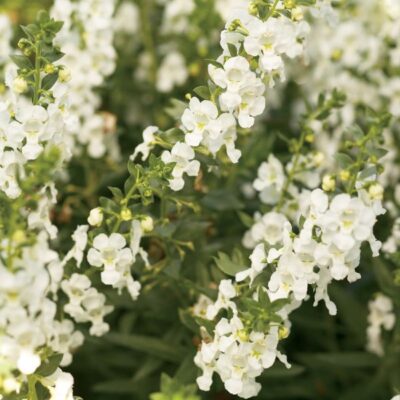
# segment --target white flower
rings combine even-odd
[[[134,153],[133,153],[130,158],[133,162],[135,160],[138,154],[142,154],[142,161],[145,161],[149,156],[150,152],[154,146],[155,137],[155,133],[160,129],[156,126],[149,126],[144,130],[143,135],[143,143],[139,144],[135,149]]]
[[[136,4],[132,3],[128,1],[124,1],[119,7],[114,18],[114,26],[116,31],[128,34],[134,34],[138,31],[140,24],[140,19],[139,10]]]
[[[102,224],[103,220],[103,211],[100,207],[96,207],[98,208],[95,208],[90,211],[88,219],[87,219],[89,224],[92,226],[99,226]]]
[[[301,54],[303,48],[298,39],[302,37],[307,29],[307,24],[304,23],[298,24],[286,18],[270,18],[265,22],[254,17],[246,26],[249,32],[244,41],[244,47],[247,53],[251,55],[260,57],[260,67],[267,73],[275,72],[282,76],[283,72],[283,64],[282,55],[284,54],[291,58],[293,58]]]
[[[167,54],[167,55],[163,60],[157,74],[157,79],[156,86],[159,91],[163,93],[167,93],[173,90],[174,87],[178,86],[182,86],[186,81],[188,77],[188,72],[185,59],[181,53],[175,51]]]
[[[188,17],[194,10],[196,6],[195,2],[192,0],[171,0],[166,2],[162,31],[166,33],[178,33],[182,34],[188,29],[189,25]]]
[[[48,121],[49,116],[48,115],[47,110],[40,106],[35,106],[25,106],[17,110],[16,119],[22,124],[22,128],[26,139],[26,144],[22,147],[22,151],[25,157],[29,160],[36,159],[44,147],[40,143],[49,138]]]
[[[70,315],[76,322],[80,323],[91,322],[90,334],[96,336],[101,336],[109,331],[109,325],[104,322],[104,317],[113,310],[113,306],[107,306],[104,294],[98,292],[95,288],[91,287],[91,282],[87,276],[78,274],[73,274],[69,280],[64,280],[61,284],[62,289],[67,295],[69,299],[69,303],[65,305],[64,309],[66,313]]]
[[[203,342],[195,358],[195,363],[202,371],[202,375],[196,379],[201,390],[210,391],[213,373],[217,373],[223,382],[227,391],[242,398],[256,397],[262,386],[254,380],[266,369],[271,367],[277,357],[286,363],[286,359],[277,350],[279,335],[277,327],[272,327],[267,334],[260,332],[252,331],[248,332],[239,318],[235,316],[229,320],[223,317],[216,325],[212,341]]]
[[[72,238],[75,244],[72,248],[68,253],[63,261],[64,264],[69,260],[73,258],[77,261],[77,267],[81,267],[80,266],[83,260],[84,252],[86,248],[88,239],[87,235],[89,227],[86,225],[82,225],[77,228],[73,234]]]
[[[150,216],[146,216],[142,221],[141,219],[141,227],[145,233],[149,233],[149,232],[153,231],[154,227],[154,220]]]
[[[216,121],[218,117],[218,110],[214,103],[208,100],[200,101],[197,97],[192,97],[190,101],[189,106],[184,112],[182,116],[182,123],[184,127],[188,132],[185,137],[185,140],[188,145],[195,147],[199,145],[203,139],[206,132],[212,137],[218,136],[219,130]]]
[[[250,280],[250,284],[252,284],[254,280],[264,269],[267,265],[267,255],[265,251],[265,246],[262,242],[255,247],[250,257],[251,263],[251,267],[244,271],[237,273],[235,278],[238,283],[248,278],[249,276]]]
[[[74,273],[68,280],[64,280],[61,284],[63,291],[68,295],[70,303],[74,305],[80,304],[84,297],[87,291],[91,286],[91,282],[89,278],[85,275],[79,274]]]
[[[52,386],[48,386],[50,393],[50,400],[74,400],[73,391],[73,387],[74,381],[72,375],[68,373],[63,372],[59,369],[53,374],[45,379],[53,383]]]
[[[75,327],[72,321],[65,319],[62,321],[54,321],[53,326],[49,330],[50,336],[48,340],[48,343],[55,353],[63,354],[62,360],[60,364],[62,366],[67,366],[71,364],[72,360],[72,351],[78,348],[82,345],[84,341],[84,337],[82,333],[78,331],[74,331]]]
[[[254,189],[260,192],[260,198],[264,203],[272,205],[277,203],[284,185],[285,180],[285,176],[283,167],[280,161],[272,154],[268,158],[268,162],[262,163],[258,170],[258,178],[254,181],[253,185]]]
[[[198,160],[193,160],[195,156],[194,150],[188,145],[181,142],[177,142],[174,146],[171,151],[164,151],[162,154],[162,160],[165,164],[176,163],[172,172],[172,177],[173,177],[170,181],[170,186],[172,190],[177,191],[183,189],[184,185],[184,181],[183,176],[185,173],[190,176],[197,176],[200,168],[200,164]]]
[[[236,115],[240,126],[244,128],[250,128],[254,123],[254,118],[262,113],[265,108],[265,99],[263,95],[265,88],[263,83],[250,68],[249,62],[243,57],[237,56],[227,60],[222,68],[217,68],[212,65],[209,66],[209,72],[211,77],[216,84],[225,90],[219,97],[219,102],[222,110]]]
[[[203,318],[206,318],[206,315],[208,306],[212,305],[212,300],[208,297],[202,294],[201,294],[198,299],[196,303],[193,305],[192,310],[193,315],[196,316]]]
[[[27,82],[23,77],[18,76],[14,79],[13,84],[13,86],[12,86],[15,93],[20,94],[21,94],[27,91],[28,87],[28,83]]]
[[[367,350],[380,356],[384,356],[384,347],[382,337],[382,330],[390,331],[394,327],[396,320],[393,304],[391,299],[380,293],[378,293],[375,299],[369,302],[368,306],[369,308],[367,336]]]
[[[87,258],[90,265],[98,267],[105,267],[101,274],[102,282],[107,285],[116,285],[120,279],[121,280],[122,271],[131,266],[133,262],[133,258],[131,250],[126,245],[126,240],[121,234],[113,233],[109,237],[104,234],[100,234],[93,239],[93,247],[89,250]]]
[[[207,319],[213,319],[216,317],[220,310],[225,309],[231,309],[235,311],[236,307],[235,303],[230,299],[236,297],[237,293],[232,281],[228,280],[222,280],[219,285],[219,289],[217,301],[213,305],[208,306],[206,314]]]
[[[256,222],[255,223],[248,232],[246,232],[243,242],[244,245],[249,248],[254,248],[256,244],[262,241],[266,243],[271,246],[275,246],[279,244],[283,240],[284,230],[288,221],[286,217],[282,214],[274,212],[270,212],[261,217],[262,216],[256,215]]]

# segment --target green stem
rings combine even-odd
[[[30,375],[29,377],[28,375],[28,400],[38,400],[36,390],[36,378],[34,375]]]
[[[139,179],[132,187],[128,192],[127,194],[123,200],[121,200],[121,204],[123,207],[127,206],[130,199],[132,197],[136,190],[138,185]],[[116,233],[119,229],[121,225],[122,221],[121,216],[119,215],[116,216],[116,221],[113,227],[112,232],[112,233]]]
[[[165,220],[167,215],[167,200],[163,197],[161,197],[160,203],[161,201],[160,208],[160,216],[161,220]]]
[[[280,0],[275,0],[265,20],[266,21],[272,16],[273,16],[274,13],[278,5],[279,1]]]
[[[367,135],[363,138],[358,146],[359,150],[356,161],[354,165],[355,169],[352,174],[352,178],[349,183],[347,191],[350,195],[354,192],[358,177],[359,173],[365,164],[364,158],[369,158],[368,152],[366,148],[366,144],[370,141],[373,141],[380,132],[380,131],[374,124],[370,129]]]
[[[39,94],[41,86],[41,75],[40,77],[41,71],[40,65],[41,63],[41,46],[39,42],[36,46],[35,61],[34,83],[33,105],[37,105],[39,100]]]

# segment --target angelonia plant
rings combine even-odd
[[[188,400],[237,398],[350,399],[400,399],[400,240],[398,168],[399,98],[395,89],[400,74],[399,9],[395,0],[340,2],[325,0],[174,0],[170,1],[56,0],[50,12],[40,10],[35,21],[23,26],[10,55],[12,33],[9,19],[0,17],[0,70],[5,79],[0,96],[0,227],[0,399],[15,400],[133,399]],[[127,60],[126,53],[140,60]],[[207,34],[200,28],[209,23]],[[168,104],[162,115],[159,107]],[[220,31],[219,40],[211,33]]]

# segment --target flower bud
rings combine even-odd
[[[120,214],[122,220],[124,221],[128,221],[132,220],[132,212],[127,208],[123,208]]]
[[[98,207],[91,210],[88,219],[88,223],[92,226],[99,226],[102,224],[103,220],[103,210],[99,207]]]
[[[28,87],[28,84],[26,80],[22,77],[19,76],[15,78],[13,82],[13,89],[15,93],[21,94],[27,91]]]
[[[24,231],[22,230],[17,230],[13,233],[12,237],[12,241],[16,244],[20,244],[22,243],[26,240],[26,236]]]
[[[384,190],[382,186],[378,183],[373,183],[369,188],[368,193],[371,199],[374,200],[382,200],[383,198]]]
[[[315,135],[312,133],[308,133],[305,137],[305,141],[309,143],[313,143],[315,140]]]
[[[19,47],[17,48],[23,49],[27,47],[28,45],[29,47],[29,41],[25,38],[23,38],[19,40],[17,46]]]
[[[296,6],[296,2],[293,0],[284,0],[284,7],[287,9],[292,9]]]
[[[350,172],[347,170],[344,170],[340,171],[340,179],[345,182],[349,180],[350,178]]]
[[[251,2],[250,3],[248,7],[248,11],[250,15],[257,16],[258,14],[258,10],[257,3],[253,1]]]
[[[333,191],[335,190],[336,186],[335,178],[331,175],[327,175],[323,177],[322,188],[323,190],[328,192]]]
[[[44,72],[47,74],[53,74],[56,70],[55,66],[54,65],[49,63],[50,64],[46,64],[44,68]]]
[[[146,233],[153,231],[154,227],[154,223],[153,219],[149,216],[146,216],[141,222],[141,226],[142,230]]]

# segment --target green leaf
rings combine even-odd
[[[340,318],[346,326],[349,332],[351,332],[351,339],[357,341],[361,346],[365,341],[366,330],[367,324],[367,320],[366,316],[367,312],[366,308],[357,299],[353,292],[344,290],[340,285],[331,285],[330,290],[330,294],[335,304],[337,305]]]
[[[197,376],[197,368],[194,363],[195,351],[191,351],[186,357],[176,372],[174,378],[176,380],[182,384],[189,384],[195,382],[195,380]]]
[[[58,73],[54,73],[52,74],[46,75],[42,81],[42,89],[45,90],[50,90],[58,80]]]
[[[34,68],[34,67],[30,59],[27,57],[23,55],[11,55],[10,57],[13,62],[21,69],[27,69],[29,70]]]
[[[234,44],[230,43],[228,43],[228,48],[230,53],[232,57],[234,57],[238,55],[238,51],[236,46]]]
[[[94,386],[94,391],[101,393],[109,393],[113,395],[118,394],[126,394],[131,393],[137,391],[135,390],[139,384],[131,379],[116,379],[99,383]]]
[[[109,191],[110,190],[114,197],[115,201],[116,201],[118,202],[122,200],[124,196],[122,190],[116,187],[108,187]]]
[[[217,265],[220,270],[226,274],[230,276],[234,276],[239,272],[243,271],[246,267],[241,264],[238,264],[231,260],[229,256],[224,253],[220,252],[218,254],[218,258],[214,258]]]
[[[50,21],[50,17],[48,12],[44,10],[40,10],[37,15],[37,21],[42,24],[46,23]]]
[[[220,63],[215,60],[211,59],[205,59],[205,61],[214,66],[218,68],[224,68],[224,66]]]
[[[259,298],[258,299],[260,304],[263,308],[267,309],[271,306],[271,302],[269,298],[268,294],[264,289],[263,287],[260,287],[258,291]]]
[[[208,100],[210,99],[210,92],[208,87],[206,86],[198,86],[193,90],[197,95],[203,99]]]
[[[349,135],[352,140],[359,140],[363,138],[364,137],[364,133],[362,129],[358,125],[354,125],[347,129],[346,134]]]
[[[152,337],[139,335],[129,335],[114,333],[110,333],[104,338],[112,343],[140,352],[146,353],[160,359],[177,363],[180,363],[185,357],[187,350],[179,345],[168,343],[160,339]]]
[[[179,316],[182,323],[185,326],[191,331],[196,334],[200,333],[199,332],[199,327],[195,319],[191,313],[187,310],[180,309],[179,312]]]
[[[365,169],[361,172],[358,179],[362,181],[363,180],[365,180],[370,177],[377,174],[377,171],[375,166],[373,166]]]
[[[254,223],[254,218],[249,215],[241,211],[238,211],[237,215],[238,213],[239,218],[245,227],[250,228],[252,227]]]
[[[57,49],[49,48],[51,49],[47,51],[43,51],[43,56],[48,62],[53,63],[61,59],[61,58],[66,54]]]
[[[201,201],[205,206],[213,210],[220,211],[234,210],[238,210],[243,209],[244,205],[237,196],[234,192],[224,189],[217,189],[207,194]]]
[[[31,39],[34,39],[35,35],[37,35],[40,31],[39,27],[37,25],[33,24],[30,24],[26,26],[21,26],[21,28],[25,34],[25,35]]]
[[[383,260],[379,258],[375,258],[372,264],[375,276],[382,291],[387,294],[391,297],[396,298],[400,295],[400,290],[395,284],[394,279],[394,275],[390,269],[387,265]]]
[[[42,377],[46,377],[52,375],[57,369],[60,365],[63,355],[61,354],[54,354],[42,363],[35,373],[37,375]]]
[[[186,103],[176,99],[171,99],[170,103],[172,104],[167,108],[166,109],[167,114],[173,118],[175,119],[179,119],[182,115],[184,111],[187,107]]]
[[[353,160],[348,154],[343,153],[339,153],[334,156],[338,164],[341,169],[345,169],[352,165],[354,161]]]

